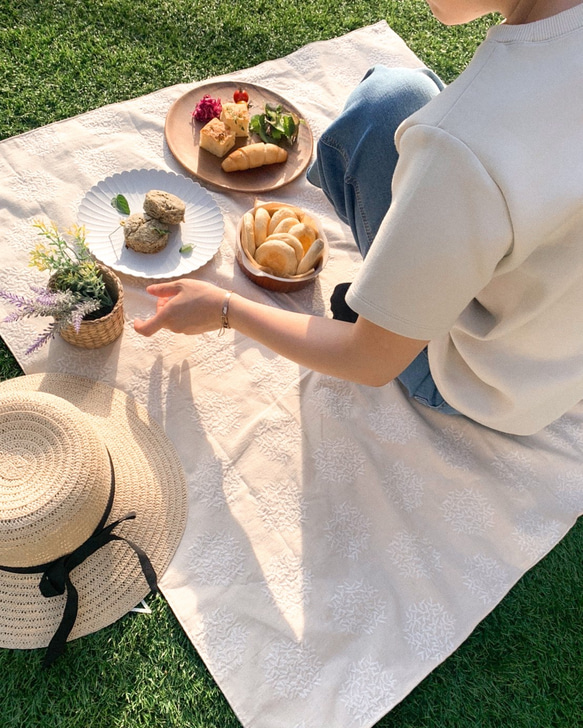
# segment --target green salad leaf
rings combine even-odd
[[[280,105],[274,105],[266,103],[264,108],[264,112],[251,117],[249,127],[250,131],[258,135],[264,143],[286,144],[293,145],[297,139],[299,128],[301,121],[297,115],[287,111]]]

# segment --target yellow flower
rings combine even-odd
[[[41,271],[49,270],[46,260],[47,257],[50,253],[50,249],[43,243],[40,241],[30,253],[29,266],[34,267]]]
[[[75,224],[65,232],[72,237],[77,241],[84,242],[86,237],[86,231],[85,226]]]

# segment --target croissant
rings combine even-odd
[[[244,146],[234,151],[222,161],[222,169],[226,172],[240,171],[258,167],[270,164],[285,162],[288,155],[286,150],[274,144],[260,142]]]

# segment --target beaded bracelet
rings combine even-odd
[[[228,319],[228,315],[230,299],[233,291],[229,291],[226,295],[222,305],[221,314],[221,329],[219,330],[218,337],[224,334],[225,329],[229,329],[230,327]]]

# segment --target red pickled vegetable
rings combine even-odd
[[[191,115],[198,121],[207,122],[214,118],[218,118],[220,115],[222,110],[222,106],[220,98],[215,99],[206,93],[197,104],[195,109]]]

